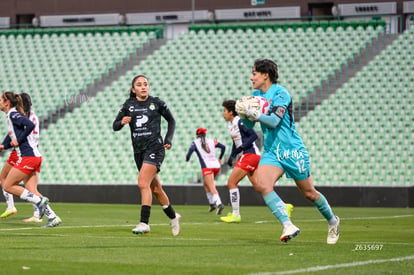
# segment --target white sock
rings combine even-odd
[[[213,202],[216,203],[214,204],[218,206],[222,204],[222,202],[218,193],[216,194],[214,194],[213,197]]]
[[[210,205],[214,204],[213,195],[212,196],[211,192],[207,192],[206,194],[208,201]]]
[[[36,204],[33,203],[32,205],[33,207],[33,212],[34,210],[33,215],[33,216],[38,218],[40,217],[40,213],[39,209]]]
[[[45,215],[47,217],[49,218],[47,219],[52,219],[56,217],[56,215],[54,211],[52,209],[49,204],[46,206]]]
[[[20,198],[29,202],[37,204],[38,203],[41,201],[41,198],[38,196],[30,192],[26,189],[25,188],[20,197]]]
[[[7,204],[7,209],[11,209],[14,208],[14,200],[13,195],[3,190],[3,194]]]
[[[234,188],[229,190],[230,195],[230,199],[232,208],[232,211],[233,215],[238,216],[240,215],[240,197],[239,190],[238,188]]]

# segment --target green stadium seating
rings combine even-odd
[[[413,113],[410,111],[414,93],[411,76],[414,69],[412,62],[404,63],[404,66],[397,66],[391,62],[382,62],[385,60],[393,61],[402,59],[411,61],[414,56],[413,50],[401,51],[395,51],[408,41],[413,41],[410,35],[414,30],[411,29],[398,37],[396,41],[380,54],[358,74],[312,112],[301,120],[297,127],[311,151],[313,165],[316,169],[313,177],[316,183],[322,185],[344,185],[407,186],[412,185],[412,179],[407,176],[412,174],[413,166],[412,149],[414,148],[413,135]],[[341,153],[340,158],[333,159],[324,157],[330,152]],[[336,179],[332,179],[332,171],[338,172]],[[318,135],[313,132],[316,127]],[[333,125],[327,125],[333,120]]]
[[[168,151],[160,175],[164,183],[181,184],[195,181],[201,170],[195,154],[189,163],[184,162],[185,154],[195,136],[195,128],[208,127],[208,136],[218,140],[231,148],[231,142],[222,113],[221,102],[226,99],[235,99],[250,93],[251,85],[249,79],[254,59],[263,57],[275,59],[279,66],[281,84],[286,86],[292,94],[294,101],[303,98],[351,57],[381,33],[384,25],[374,26],[365,23],[363,29],[349,23],[340,25],[330,22],[275,24],[265,24],[254,27],[248,24],[236,24],[190,27],[189,33],[180,35],[163,46],[92,98],[48,128],[42,131],[41,146],[44,156],[44,162],[41,179],[42,183],[136,184],[137,176],[127,127],[119,132],[112,132],[112,123],[120,106],[127,97],[131,79],[138,74],[147,74],[151,84],[152,94],[158,96],[167,102],[176,118],[177,126],[172,150]],[[409,112],[412,101],[412,57],[412,31],[404,34],[384,52],[327,100],[300,120],[297,126],[312,156],[312,165],[315,182],[319,185],[407,185],[411,182],[414,145],[412,116]],[[92,32],[66,33],[62,34],[56,33],[33,35],[32,41],[40,41],[45,53],[42,59],[51,54],[50,71],[47,75],[33,73],[33,78],[43,78],[37,91],[47,93],[41,100],[34,103],[35,109],[44,110],[63,98],[44,89],[75,74],[71,82],[88,74],[99,74],[99,70],[119,53],[136,49],[126,41],[130,36],[121,31]],[[0,45],[10,45],[9,39],[16,45],[24,46],[16,41],[23,38],[15,35],[0,35]],[[59,64],[73,62],[77,59],[83,64],[76,69],[60,70]],[[72,89],[81,84],[59,86],[64,92],[63,99],[70,99]],[[400,166],[384,167],[379,165],[392,158],[399,162]],[[389,109],[394,116],[387,125],[383,125],[384,114]],[[283,185],[293,185],[292,181],[283,177],[278,184]],[[2,73],[17,74],[10,67],[0,68]],[[388,107],[383,100],[398,103],[400,108]],[[218,179],[218,184],[224,184],[228,175],[222,174]],[[9,50],[7,54],[14,57],[19,55],[18,50]],[[73,48],[67,45],[76,47],[76,54],[68,58]],[[112,40],[121,41],[123,46],[119,48]],[[362,119],[353,119],[357,113]],[[245,178],[241,184],[250,184]],[[65,39],[66,43],[59,43],[59,39]],[[25,48],[28,53],[37,51]],[[132,36],[141,37],[136,31]],[[400,72],[395,69],[406,66]],[[19,66],[23,73],[25,66]],[[163,122],[164,133],[167,125]],[[58,48],[59,54],[53,54]],[[400,52],[405,58],[399,58]]]
[[[99,32],[96,28],[85,29],[78,31],[74,29],[65,29],[42,31],[36,29],[32,31],[21,31],[7,32],[0,30],[0,42],[1,46],[0,61],[6,67],[2,72],[2,87],[7,90],[19,92],[30,91],[39,116],[43,117],[60,106],[64,105],[64,100],[76,94],[103,74],[134,52],[149,40],[150,35],[146,32],[136,33],[123,28],[123,32],[108,32],[109,28],[101,28]]]

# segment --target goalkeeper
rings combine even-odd
[[[223,108],[223,117],[228,123],[228,131],[233,141],[232,150],[227,164],[231,167],[235,164],[235,165],[227,181],[232,209],[232,212],[225,216],[220,218],[222,222],[231,223],[241,223],[240,206],[240,194],[238,185],[241,180],[247,176],[254,188],[256,186],[257,170],[261,155],[259,150],[255,143],[258,137],[257,133],[252,129],[248,129],[242,122],[239,116],[235,110],[236,100],[225,100],[222,104]],[[294,208],[292,204],[286,204],[286,210],[289,217]],[[236,159],[237,155],[241,156]]]
[[[243,123],[250,128],[254,127],[254,121],[259,121],[264,135],[264,150],[259,164],[256,190],[262,195],[267,206],[283,226],[281,241],[286,242],[298,235],[300,231],[291,221],[286,212],[284,203],[274,190],[274,184],[285,173],[288,178],[293,178],[299,190],[319,211],[328,223],[328,229],[327,244],[335,244],[339,238],[339,217],[335,216],[325,196],[316,190],[313,184],[311,175],[309,154],[296,130],[292,110],[292,99],[288,91],[277,83],[278,75],[277,64],[270,59],[257,59],[253,65],[251,80],[254,89],[253,96],[260,96],[266,99],[270,105],[270,115],[260,114],[257,101],[250,97],[244,97],[236,102],[236,111],[243,118]]]

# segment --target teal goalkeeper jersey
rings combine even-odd
[[[277,154],[279,159],[282,159],[292,157],[291,154],[297,154],[295,152],[306,150],[302,140],[296,130],[293,115],[293,106],[292,99],[288,91],[283,87],[278,84],[273,84],[268,91],[264,92],[257,90],[253,90],[253,96],[260,96],[266,99],[270,106],[269,110],[274,112],[279,105],[285,109],[284,116],[276,128],[272,129],[261,123],[261,127],[264,137],[264,151],[271,151]]]

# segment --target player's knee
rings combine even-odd
[[[253,184],[253,186],[256,191],[257,192],[261,194],[263,194],[271,192],[273,190],[267,190],[270,188],[267,188],[266,184],[262,183],[264,182],[258,181],[257,182],[254,186]]]
[[[263,189],[258,186],[257,183],[254,185],[253,186],[255,191],[259,193],[263,193],[262,192]]]
[[[316,191],[311,190],[307,190],[303,192],[304,197],[309,200],[313,202],[317,200],[319,195],[318,194]]]
[[[150,183],[142,180],[138,180],[138,187],[141,189],[146,189],[150,187]]]
[[[3,190],[9,193],[11,193],[11,189],[10,191],[11,185],[5,184],[2,185]]]

